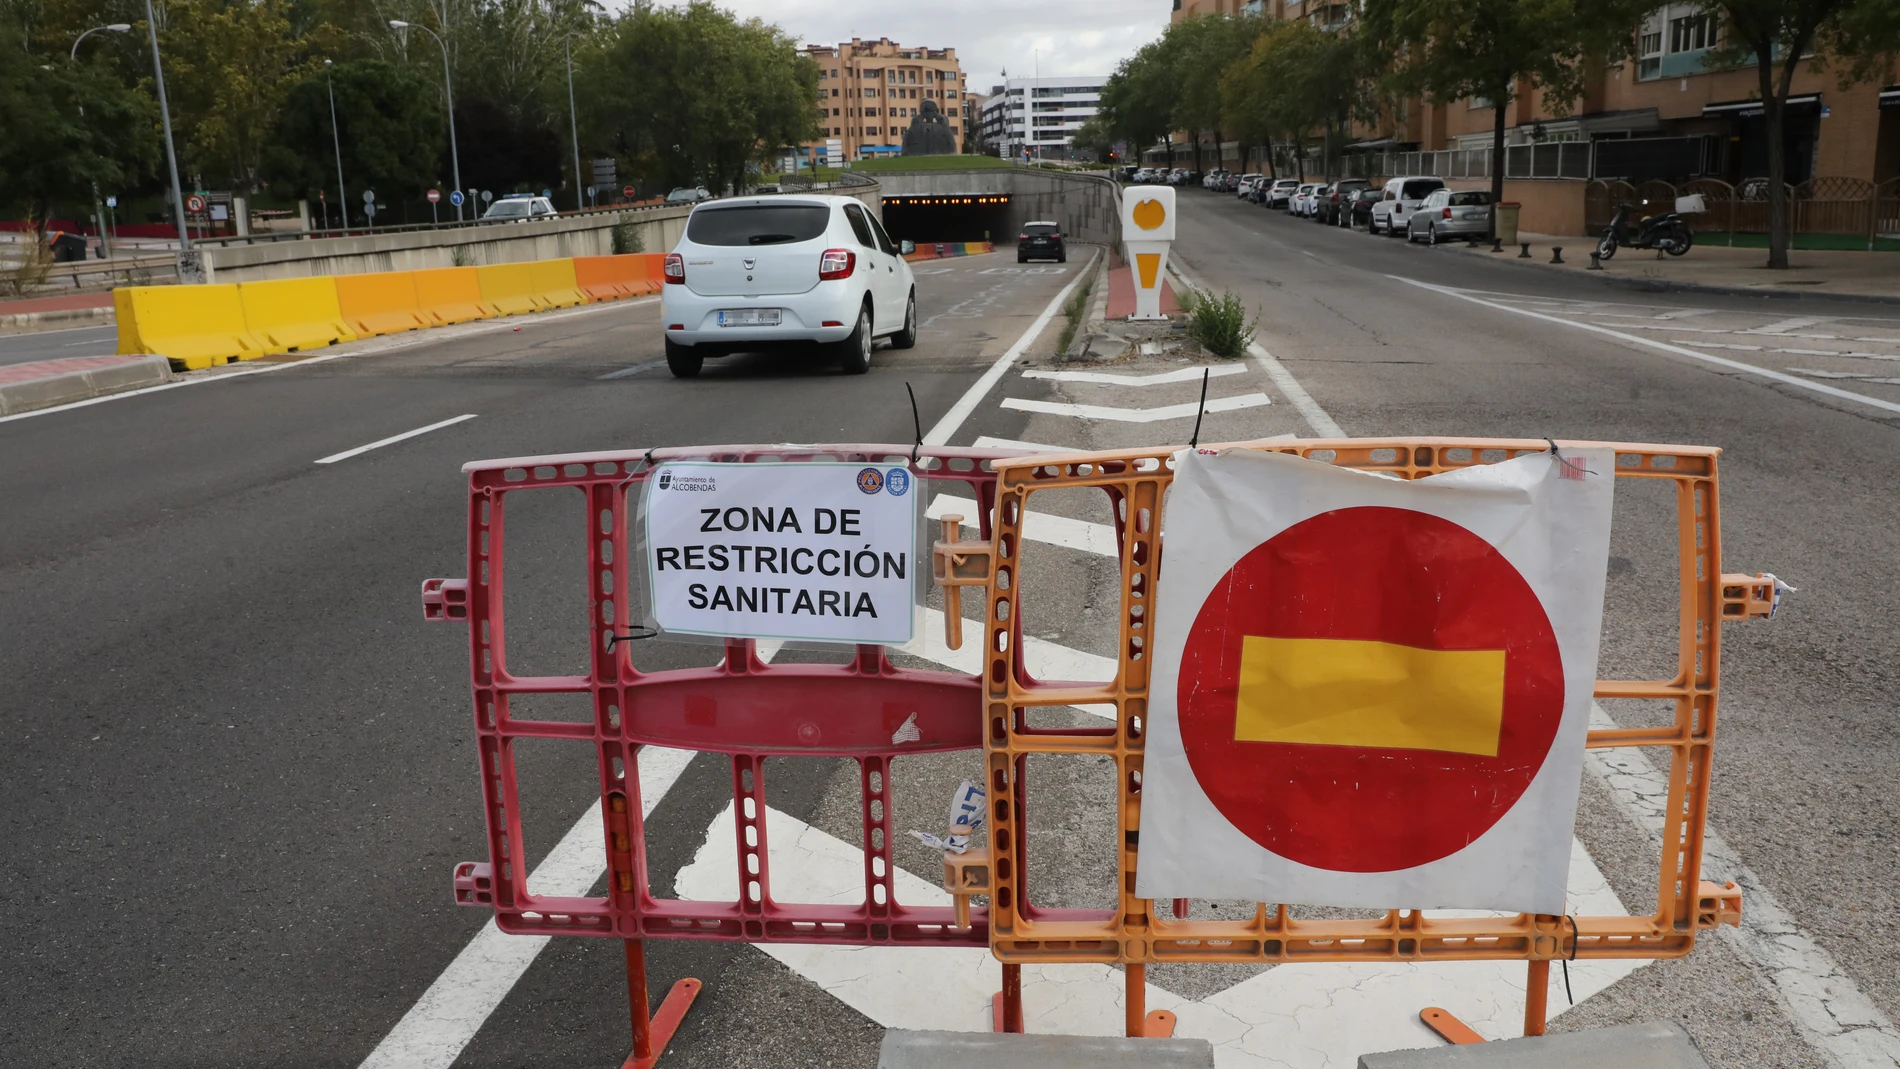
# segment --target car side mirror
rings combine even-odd
[[[910,255],[916,251],[916,245],[914,241],[908,240],[902,240],[899,244],[899,250],[901,255]]]

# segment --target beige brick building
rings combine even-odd
[[[877,158],[900,154],[904,134],[924,101],[935,100],[959,146],[963,144],[967,122],[965,105],[966,83],[954,49],[911,48],[884,38],[869,40],[856,39],[834,46],[806,45],[806,53],[820,68],[819,112],[825,137],[805,145],[801,165]]]

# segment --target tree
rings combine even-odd
[[[1168,137],[1174,128],[1174,110],[1178,96],[1175,59],[1178,41],[1165,37],[1142,46],[1134,56],[1122,62],[1104,85],[1100,98],[1099,112],[1105,124],[1117,139],[1126,140],[1140,151]]]
[[[266,177],[281,194],[310,198],[334,184],[337,174],[336,146],[340,143],[345,181],[358,190],[375,190],[395,200],[413,199],[445,174],[439,163],[445,156],[443,118],[434,93],[414,72],[374,58],[337,63],[327,74],[319,70],[287,91],[264,163]],[[336,138],[331,131],[330,87],[335,92]]]
[[[1626,51],[1630,36],[1654,0],[1365,0],[1364,15],[1368,36],[1390,60],[1389,86],[1399,93],[1418,95],[1435,104],[1474,99],[1488,102],[1493,110],[1492,165],[1492,201],[1502,200],[1505,168],[1504,144],[1508,106],[1519,94],[1541,91],[1543,105],[1561,116],[1582,93],[1585,62],[1601,58],[1615,58]]]
[[[1228,67],[1246,58],[1264,28],[1263,20],[1252,15],[1234,17],[1213,15],[1187,18],[1171,25],[1164,36],[1175,39],[1173,50],[1175,99],[1172,115],[1174,128],[1185,130],[1194,139],[1196,168],[1200,169],[1200,133],[1211,130],[1215,136],[1217,154],[1221,143],[1224,112],[1221,79]]]
[[[0,28],[0,54],[11,57],[0,65],[0,115],[6,115],[6,133],[0,137],[0,189],[8,199],[23,203],[29,215],[43,225],[57,203],[72,201],[91,188],[119,189],[130,185],[150,170],[157,158],[157,108],[152,100],[124,87],[104,66],[72,63],[64,57],[24,56],[24,35],[10,25]]]
[[[1257,38],[1246,56],[1230,65],[1220,82],[1224,116],[1231,127],[1257,135],[1270,144],[1275,137],[1292,145],[1303,179],[1307,137],[1317,128],[1330,147],[1355,119],[1373,119],[1366,62],[1367,50],[1364,40],[1342,31],[1322,29],[1305,20],[1286,20]]]
[[[1709,65],[1755,65],[1768,145],[1769,251],[1766,267],[1787,269],[1790,240],[1786,192],[1785,111],[1794,76],[1804,61],[1819,69],[1831,53],[1856,61],[1850,68],[1864,72],[1894,53],[1900,21],[1900,4],[1892,0],[1724,0],[1707,5],[1706,11],[1717,16],[1722,24],[1721,46],[1704,60]]]

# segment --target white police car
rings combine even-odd
[[[893,348],[906,349],[916,344],[917,326],[914,276],[903,256],[915,246],[893,243],[874,214],[855,198],[781,194],[723,200],[696,206],[679,243],[665,258],[662,315],[668,364],[675,377],[695,377],[706,358],[793,345],[829,346],[847,374],[867,372],[876,338],[888,338]]]

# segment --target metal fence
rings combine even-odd
[[[1645,178],[1661,174],[1701,174],[1714,165],[1704,137],[1548,142],[1505,146],[1504,177],[1515,179]],[[1320,169],[1352,177],[1369,178],[1402,175],[1430,175],[1446,178],[1489,178],[1493,176],[1493,154],[1490,148],[1403,152],[1347,154]]]
[[[1585,187],[1585,227],[1593,232],[1607,226],[1618,205],[1629,204],[1664,210],[1673,208],[1678,198],[1699,194],[1704,210],[1695,217],[1698,230],[1725,232],[1731,245],[1737,233],[1764,233],[1768,230],[1769,182],[1766,178],[1747,179],[1735,185],[1716,179],[1702,178],[1680,183],[1653,181],[1634,184],[1620,180],[1591,180]],[[1867,247],[1873,250],[1881,239],[1900,239],[1900,178],[1877,184],[1860,178],[1825,176],[1785,187],[1790,233],[1865,238]]]

